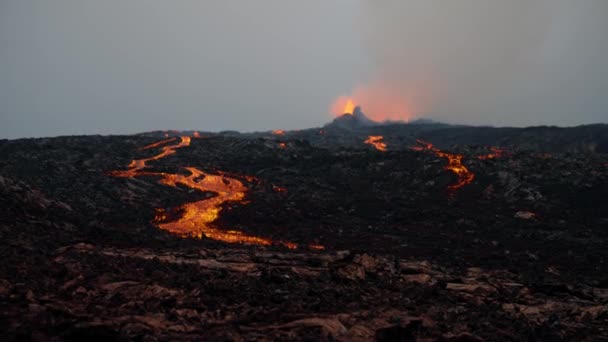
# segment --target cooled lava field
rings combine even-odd
[[[250,133],[156,132],[127,136],[78,136],[0,141],[0,329],[7,340],[311,340],[365,341],[608,340],[608,127],[507,129],[473,128],[429,123],[356,127],[345,117],[319,129]]]

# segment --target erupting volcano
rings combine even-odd
[[[145,171],[148,162],[160,159],[176,153],[176,149],[189,146],[192,138],[188,136],[182,136],[179,144],[163,146],[161,153],[149,158],[133,160],[129,165],[129,169],[109,172],[114,177],[132,178],[140,176],[156,176],[161,177],[159,183],[173,187],[180,185],[203,192],[212,192],[217,195],[211,198],[184,204],[177,210],[182,213],[179,219],[167,222],[167,215],[164,208],[157,208],[155,217],[153,221],[159,228],[183,237],[189,237],[208,238],[229,243],[264,245],[279,244],[293,250],[299,246],[293,242],[281,241],[274,241],[270,239],[249,235],[239,230],[220,230],[212,224],[218,219],[223,203],[230,202],[238,202],[243,203],[247,189],[241,181],[235,178],[227,177],[223,174],[217,175],[210,174],[193,167],[183,167],[190,175],[173,174],[158,172]],[[152,149],[173,141],[175,137],[145,146],[143,149]],[[310,248],[317,249],[323,248],[319,245],[311,245]]]
[[[376,122],[408,122],[418,113],[423,112],[428,98],[427,92],[421,89],[409,91],[407,94],[388,86],[375,82],[365,85],[359,85],[346,94],[338,97],[331,103],[329,110],[332,115],[337,117],[346,114],[354,114],[355,107],[360,106],[365,108],[367,114],[370,119]]]
[[[451,194],[469,184],[474,180],[475,176],[467,167],[462,164],[463,155],[459,154],[453,154],[441,151],[428,142],[417,139],[416,143],[417,145],[411,148],[416,151],[430,151],[439,157],[448,159],[448,164],[444,168],[453,172],[459,177],[456,183],[448,186],[448,190]]]

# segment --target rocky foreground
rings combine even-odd
[[[141,339],[152,340],[423,340],[464,341],[503,340],[608,340],[608,155],[595,153],[559,154],[511,149],[498,157],[482,158],[493,151],[487,146],[458,146],[450,149],[474,175],[473,181],[453,192],[447,190],[459,177],[446,168],[446,159],[424,150],[415,151],[404,147],[383,152],[357,138],[324,136],[313,145],[305,140],[270,134],[253,138],[221,136],[193,138],[190,145],[150,165],[155,172],[185,174],[184,166],[239,179],[248,190],[244,201],[225,203],[214,227],[235,230],[274,241],[292,241],[300,247],[229,244],[207,238],[184,238],[159,229],[154,220],[159,208],[179,217],[179,205],[216,195],[158,183],[160,177],[115,178],[108,173],[127,168],[132,159],[154,156],[159,150],[140,148],[161,140],[152,136],[72,137],[0,141],[0,329],[7,340]],[[337,139],[354,141],[346,149]],[[323,250],[305,247],[323,246]]]

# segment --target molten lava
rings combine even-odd
[[[191,175],[186,176],[179,174],[165,174],[159,183],[173,187],[181,185],[204,192],[215,192],[218,196],[203,200],[185,204],[180,207],[183,213],[181,217],[176,221],[164,223],[159,221],[154,222],[162,229],[181,236],[195,236],[201,238],[205,236],[212,239],[232,243],[243,243],[248,244],[271,245],[272,241],[268,239],[247,235],[243,232],[232,230],[225,231],[214,228],[210,224],[218,218],[222,209],[221,205],[230,201],[239,202],[243,201],[247,188],[238,180],[221,176],[208,174],[192,167],[185,167]]]
[[[279,130],[281,129],[272,131],[272,134],[277,135],[285,135],[285,131],[283,130]]]
[[[500,158],[506,155],[507,153],[505,150],[498,147],[490,147],[491,152],[485,155],[481,155],[477,156],[477,159],[484,160],[486,160]]]
[[[267,246],[274,243],[271,239],[249,235],[239,230],[222,230],[212,225],[218,218],[222,210],[222,205],[228,202],[246,203],[244,200],[247,189],[243,183],[237,179],[228,177],[222,172],[217,175],[206,173],[193,167],[184,167],[190,175],[174,174],[159,172],[144,171],[148,162],[160,159],[176,153],[176,149],[189,146],[191,141],[190,137],[184,135],[179,143],[162,147],[161,153],[152,157],[133,160],[129,165],[129,170],[111,171],[110,175],[115,177],[132,178],[140,176],[157,176],[161,178],[159,182],[167,186],[176,187],[180,185],[203,192],[214,192],[216,196],[206,199],[184,204],[179,209],[181,216],[176,220],[167,222],[168,216],[164,209],[157,207],[153,221],[159,228],[184,237],[205,237],[215,240],[231,243],[254,244]],[[145,147],[145,149],[157,147],[167,143],[175,139],[167,139]],[[277,243],[294,250],[298,245],[292,242],[279,241]],[[246,180],[256,180],[256,177],[246,176]]]
[[[369,144],[373,146],[378,150],[383,152],[387,151],[387,146],[383,141],[383,136],[369,136],[367,140],[364,141],[364,143]]]
[[[348,100],[344,108],[343,113],[344,114],[348,114],[352,115],[354,111],[355,105],[351,99],[348,99]]]
[[[286,188],[275,185],[272,185],[273,192],[274,191],[280,193],[286,193],[287,191],[287,189]]]
[[[420,140],[416,140],[417,145],[411,148],[414,150],[419,151],[430,151],[439,157],[448,159],[448,165],[444,168],[453,172],[459,177],[456,183],[448,186],[448,191],[453,192],[469,184],[473,181],[475,176],[467,167],[462,164],[463,155],[444,152],[434,147],[431,143]]]
[[[312,244],[308,245],[309,248],[315,250],[324,250],[325,248],[324,246],[316,244]]]
[[[116,177],[129,178],[133,178],[142,175],[150,175],[148,174],[156,175],[157,173],[146,172],[142,171],[145,167],[146,169],[148,161],[158,160],[173,154],[176,153],[176,149],[191,145],[190,144],[191,138],[187,136],[183,136],[178,144],[174,145],[164,146],[162,149],[160,154],[153,156],[149,158],[132,160],[132,161],[128,166],[129,170],[124,170],[114,171],[110,172],[110,175]],[[172,140],[168,139],[158,143],[166,143]],[[157,175],[163,175],[162,173]],[[151,144],[150,146],[155,144]]]

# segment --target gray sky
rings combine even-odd
[[[235,130],[294,129],[321,125],[331,119],[330,106],[341,95],[352,95],[373,117],[398,119],[426,116],[450,122],[504,125],[558,124],[567,125],[608,121],[608,0],[462,0],[449,2],[440,0],[255,0],[176,0],[0,0],[0,138],[9,138],[74,134],[119,134],[161,129]]]

